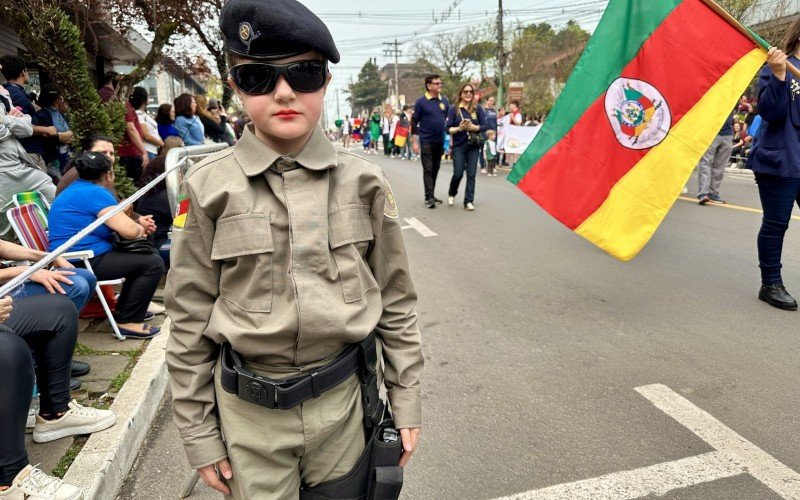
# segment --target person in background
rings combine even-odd
[[[112,99],[115,95],[120,76],[117,72],[109,71],[104,74],[102,85],[97,91],[100,97],[101,102],[105,103]]]
[[[385,110],[381,118],[381,133],[382,141],[384,152],[384,156],[389,157],[392,149],[391,141],[392,123],[393,120],[391,110]]]
[[[181,138],[186,146],[199,145],[204,144],[205,138],[205,133],[203,124],[197,114],[198,106],[195,97],[187,93],[183,93],[174,99],[174,112],[176,117],[174,125],[179,137]]]
[[[484,106],[484,113],[487,129],[486,127],[487,132],[490,130],[497,132],[497,111],[495,108],[496,100],[494,96],[492,96],[487,98]],[[482,145],[480,159],[481,171],[482,175],[487,173],[487,165],[485,161],[487,157],[485,153],[485,144]],[[495,151],[495,158],[497,155]]]
[[[147,93],[145,89],[141,87],[135,87],[125,104],[125,133],[122,141],[119,146],[119,163],[125,168],[126,174],[133,182],[138,187],[143,167],[148,163],[149,157],[143,137],[142,127],[137,116],[136,111],[142,104],[147,102]]]
[[[55,126],[58,135],[45,138],[43,143],[44,147],[42,156],[48,167],[57,172],[59,179],[69,160],[74,134],[70,129],[64,113],[68,112],[68,106],[62,95],[55,89],[54,85],[49,83],[42,86],[42,91],[39,100],[40,109],[37,113],[36,122],[46,126]]]
[[[490,128],[486,133],[487,139],[485,143],[484,150],[488,172],[487,176],[497,176],[495,171],[497,164],[498,152],[497,154],[496,136],[496,132]]]
[[[701,158],[697,166],[698,174],[698,192],[697,196],[699,205],[705,205],[709,203],[724,204],[725,200],[719,195],[719,189],[724,175],[725,167],[729,164],[731,155],[733,131],[733,111],[727,119],[707,150]]]
[[[155,119],[159,136],[164,140],[171,136],[179,137],[179,134],[174,125],[175,119],[175,114],[174,105],[167,103],[159,105]]]
[[[350,120],[350,117],[346,115],[342,123],[341,130],[342,145],[343,149],[347,150],[350,144],[352,129],[352,124]]]
[[[21,57],[13,55],[0,56],[0,71],[7,81],[3,85],[8,92],[14,107],[19,107],[22,113],[30,117],[32,126],[32,134],[20,139],[20,143],[27,154],[29,160],[41,170],[47,173],[47,166],[42,156],[44,148],[43,139],[57,136],[58,132],[54,126],[43,126],[36,121],[37,109],[31,101],[25,91],[25,86],[29,84],[29,75],[24,61]]]
[[[48,175],[33,164],[19,142],[17,138],[29,137],[32,132],[31,117],[23,113],[11,105],[10,99],[4,94],[0,92],[0,211],[4,212],[13,205],[13,194],[29,191],[39,191],[50,203],[54,199],[56,190],[52,180]],[[8,240],[11,227],[7,218],[4,216],[0,218],[0,235]]]
[[[112,243],[112,230],[123,239],[138,239],[153,233],[155,226],[150,230],[135,222],[126,213],[118,213],[86,237],[73,246],[73,250],[92,250],[95,256],[90,261],[96,276],[101,280],[126,278],[118,300],[115,315],[120,331],[123,335],[135,338],[151,338],[161,330],[145,323],[149,306],[163,273],[163,261],[158,255],[126,252],[115,249]],[[106,155],[94,152],[83,152],[73,162],[80,177],[59,195],[53,203],[49,216],[50,240],[50,251],[56,248],[100,217],[114,209],[118,203],[109,187],[114,185],[114,172]]]
[[[34,382],[38,382],[40,409],[36,417],[32,438],[34,442],[41,443],[75,435],[101,431],[114,425],[116,417],[112,411],[85,407],[70,399],[70,375],[74,348],[77,342],[78,314],[73,304],[65,296],[48,294],[16,299],[7,296],[0,300],[0,378],[5,382],[0,385],[0,430],[0,500],[73,500],[83,497],[79,489],[47,474],[31,464],[25,446],[26,424],[33,393]]]
[[[787,62],[800,67],[800,20],[796,20],[787,32],[783,51],[774,46],[768,50],[767,65],[760,71],[758,108],[762,121],[747,161],[748,167],[753,170],[758,188],[763,211],[763,217],[757,240],[759,266],[761,271],[761,283],[758,298],[776,308],[787,310],[797,310],[797,302],[784,287],[781,271],[784,238],[789,225],[794,205],[800,203],[800,99],[796,99],[798,80],[787,73]]]
[[[732,147],[730,157],[730,162],[736,163],[742,155],[746,141],[746,133],[744,130],[744,123],[736,121],[733,126]]]
[[[431,74],[425,77],[425,94],[419,97],[415,103],[412,118],[413,126],[419,135],[418,148],[422,160],[425,203],[429,209],[435,209],[437,204],[442,202],[435,197],[435,186],[444,149],[445,134],[447,135],[445,121],[450,104],[446,97],[441,95],[442,81],[439,75]]]
[[[162,180],[139,199],[136,209],[138,213],[152,216],[156,226],[155,232],[148,237],[154,244],[164,262],[164,269],[166,273],[169,269],[170,242],[169,235],[175,213],[170,206],[166,186],[166,181]],[[166,154],[169,149],[165,146],[160,154],[145,168],[142,178],[144,183],[148,183],[164,173],[165,169]],[[179,137],[174,139],[179,141]]]
[[[371,140],[370,145],[370,153],[376,155],[380,154],[378,149],[379,143],[382,137],[382,118],[379,112],[379,109],[375,109],[369,120],[369,128]]]
[[[198,94],[194,96],[197,104],[197,113],[204,128],[205,136],[214,142],[225,143],[229,142],[226,125],[227,123],[227,115],[219,109],[217,101],[213,99],[213,103],[209,103],[204,95]]]
[[[136,93],[136,89],[143,89],[138,92],[144,91],[144,101],[136,108],[136,112],[142,132],[142,138],[145,144],[149,159],[153,159],[157,156],[159,148],[163,146],[163,140],[158,131],[158,124],[146,111],[147,105],[149,100],[146,91],[141,87],[136,87],[133,92]]]
[[[487,127],[483,110],[481,106],[476,104],[474,97],[474,87],[470,82],[462,86],[457,97],[458,105],[451,106],[447,114],[446,127],[452,138],[453,176],[450,183],[447,202],[449,206],[453,206],[462,179],[465,173],[467,178],[465,194],[463,201],[465,210],[474,211],[475,180],[479,154],[481,149],[480,133],[485,131]]]

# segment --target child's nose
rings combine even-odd
[[[294,91],[286,79],[284,75],[279,75],[274,92],[274,96],[275,100],[289,100],[295,97]]]

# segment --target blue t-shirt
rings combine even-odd
[[[54,250],[97,219],[99,212],[111,206],[117,205],[117,201],[109,190],[86,180],[78,179],[66,188],[53,202],[49,215],[49,251]],[[71,250],[92,250],[97,257],[114,249],[111,243],[111,229],[105,225],[101,225],[75,245]]]
[[[195,145],[200,145],[204,144],[204,127],[198,115],[192,117],[178,116],[175,121],[174,126],[186,146]]]
[[[159,135],[163,140],[170,136],[174,136],[181,137],[177,130],[173,124],[158,124],[158,131]]]

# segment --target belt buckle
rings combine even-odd
[[[269,381],[258,376],[249,376],[237,371],[238,373],[238,397],[243,400],[268,408],[277,409],[277,397],[275,385]]]

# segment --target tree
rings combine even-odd
[[[381,106],[387,97],[388,91],[387,84],[381,80],[377,64],[373,59],[369,59],[362,68],[356,81],[348,86],[350,95],[349,99],[353,113],[363,110],[371,111],[373,108]]]
[[[91,133],[101,133],[114,137],[118,143],[124,132],[124,107],[122,103],[127,97],[132,86],[146,76],[160,59],[164,47],[172,35],[179,31],[181,17],[191,17],[193,5],[205,0],[161,0],[157,3],[144,0],[17,0],[0,3],[0,13],[15,30],[33,58],[47,71],[54,84],[70,106],[71,128],[78,140]],[[122,79],[117,94],[117,101],[105,105],[100,102],[89,72],[88,59],[85,43],[99,43],[93,27],[100,21],[109,21],[123,31],[130,28],[132,20],[142,21],[153,36],[150,51],[133,71]],[[123,170],[116,166],[118,192],[124,196],[130,195],[135,189]]]
[[[569,21],[564,28],[557,30],[547,23],[533,24],[525,27],[513,41],[508,70],[507,81],[521,81],[525,83],[522,108],[525,113],[536,115],[546,114],[551,109],[560,90],[563,86],[577,61],[590,35],[574,21]]]
[[[462,32],[454,34],[440,34],[428,41],[418,44],[415,48],[416,57],[427,64],[429,72],[439,74],[442,81],[441,93],[448,98],[455,96],[462,85],[469,81],[468,69],[475,59],[481,56],[480,47],[470,33]]]

